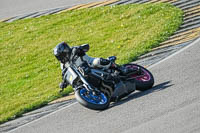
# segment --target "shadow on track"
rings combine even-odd
[[[129,95],[126,97],[117,102],[110,105],[109,109],[122,104],[134,99],[147,95],[151,93],[163,90],[169,87],[173,86],[173,84],[171,84],[171,81],[167,81],[165,82],[164,82],[155,86],[152,88],[148,90],[141,92],[142,91],[138,91],[134,93],[134,92]]]

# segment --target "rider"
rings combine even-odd
[[[70,48],[70,47],[67,43],[63,42],[61,43],[59,43],[54,49],[54,54],[57,59],[61,62],[62,76],[63,81],[60,84],[61,91],[63,91],[63,89],[67,87],[68,83],[63,79],[64,73],[65,73],[67,69],[65,69],[69,66],[68,62],[72,54],[78,54],[78,55],[83,57],[83,60],[87,62],[90,67],[94,67],[107,69],[111,67],[118,67],[115,65],[113,66],[110,60],[102,58],[94,58],[89,56],[82,50],[80,50],[78,46],[77,46]],[[127,73],[129,71],[126,69],[122,68],[119,70],[123,73]]]

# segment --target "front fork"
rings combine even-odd
[[[83,87],[85,87],[85,89],[89,92],[93,91],[91,92],[93,93],[100,93],[100,91],[98,89],[94,88],[91,87],[89,83],[85,80],[84,76],[77,70],[79,69],[74,69],[73,67],[73,69],[77,74],[80,78],[80,79],[83,83]],[[78,87],[75,89],[75,91],[80,88]]]

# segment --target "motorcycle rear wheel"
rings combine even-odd
[[[125,64],[124,66],[127,68],[138,68],[138,66],[141,70],[141,74],[140,75],[136,74],[131,75],[131,78],[134,78],[136,83],[136,90],[143,91],[147,90],[151,88],[152,88],[152,87],[154,83],[154,78],[151,72],[145,68],[139,65],[135,64]]]
[[[103,110],[108,108],[110,104],[110,98],[108,96],[101,92],[100,94],[95,96],[96,95],[94,95],[90,92],[89,94],[88,92],[84,87],[80,89],[79,89],[75,92],[75,96],[78,102],[85,107],[90,109],[97,110]]]

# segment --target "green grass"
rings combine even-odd
[[[55,58],[52,53],[53,48],[60,42],[65,41],[71,45],[79,45],[85,43],[89,43],[91,47],[88,53],[90,56],[97,57],[106,57],[114,55],[118,57],[118,64],[127,63],[134,60],[139,56],[149,51],[154,47],[158,46],[160,42],[166,40],[172,33],[176,31],[182,22],[182,11],[179,9],[168,4],[144,4],[142,5],[137,4],[133,5],[127,5],[111,7],[104,7],[89,9],[85,9],[74,11],[70,11],[55,15],[44,16],[39,18],[22,20],[9,23],[0,23],[0,123],[2,123],[15,118],[26,112],[40,107],[57,98],[67,94],[72,91],[71,87],[67,89],[60,95],[58,85],[61,80],[61,75],[59,62]]]

